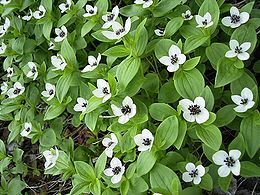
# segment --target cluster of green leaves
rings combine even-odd
[[[221,19],[228,14],[231,4],[225,4],[223,0],[197,0],[193,1],[169,0],[155,0],[152,6],[146,9],[141,6],[125,0],[126,6],[120,8],[120,20],[131,16],[131,31],[120,41],[109,40],[102,33],[102,16],[112,9],[114,1],[104,0],[91,1],[83,0],[76,1],[66,13],[61,14],[58,6],[62,1],[46,0],[39,1],[23,0],[12,0],[10,4],[0,7],[1,17],[8,17],[12,23],[9,32],[1,38],[8,46],[5,53],[1,55],[3,69],[14,67],[14,74],[8,81],[9,85],[17,81],[23,83],[26,89],[25,93],[13,99],[1,95],[0,120],[9,122],[8,128],[10,132],[6,144],[14,142],[21,143],[25,138],[19,136],[25,122],[32,122],[33,129],[30,135],[32,144],[38,144],[40,153],[55,146],[60,148],[59,158],[54,168],[47,170],[44,174],[61,175],[63,180],[72,180],[73,187],[70,194],[86,193],[107,195],[119,193],[124,194],[142,194],[148,191],[164,194],[202,194],[202,190],[210,191],[218,187],[227,192],[233,174],[221,179],[217,174],[217,167],[212,160],[212,154],[221,149],[227,150],[236,149],[241,150],[241,176],[248,177],[260,176],[259,152],[260,144],[260,115],[258,109],[258,83],[256,76],[259,72],[259,61],[254,60],[254,49],[258,43],[256,30],[260,24],[259,9],[253,9],[254,2],[247,3],[240,10],[250,13],[250,20],[235,30],[221,25]],[[27,186],[16,174],[27,174],[26,164],[22,162],[23,149],[15,149],[12,156],[6,154],[5,142],[0,141],[1,192],[9,194],[17,194]],[[120,183],[112,184],[109,177],[103,174],[104,169],[109,166],[109,161],[98,142],[111,132],[115,133],[120,143],[114,150],[114,154],[123,161],[126,171]],[[204,124],[190,123],[184,120],[178,101],[185,98],[193,100],[199,96],[203,97],[211,117]],[[130,96],[136,105],[138,113],[125,124],[119,124],[116,117],[107,117],[113,114],[111,104],[119,105],[126,96]],[[187,57],[187,61],[174,73],[167,72],[166,67],[158,62],[162,56],[168,56],[169,49],[173,44],[178,46]],[[244,113],[236,113],[230,95],[240,94],[244,87],[250,88],[254,94],[255,107]],[[198,185],[183,183],[180,178],[188,162],[206,165],[206,173],[202,178],[202,182]],[[225,54],[229,49],[228,44],[230,39],[236,39],[239,43],[250,42],[250,60],[244,62],[236,58],[226,58]],[[87,127],[93,134],[88,140],[84,140],[85,145],[78,145],[73,139],[68,137],[65,127],[67,114],[71,116],[70,123],[76,128]],[[147,127],[155,136],[155,140],[151,151],[137,152],[135,147],[134,136]],[[207,12],[212,13],[213,25],[208,28],[196,28],[195,19],[186,22],[181,14],[190,9],[193,14],[203,15]],[[104,104],[100,98],[93,96],[92,92],[96,87],[96,81],[101,78],[107,80],[111,90],[112,98]],[[54,28],[63,26],[67,27],[69,36],[60,43],[55,43],[54,50],[48,50],[50,41],[52,41]],[[43,5],[47,11],[45,16],[39,20],[24,21],[18,16],[27,14],[28,9],[37,9],[39,5]],[[102,61],[94,71],[84,73],[80,72],[87,64],[87,59],[89,55],[97,56],[98,52],[102,54]],[[51,62],[51,55],[61,54],[68,64],[65,70],[54,71]],[[57,93],[52,100],[48,101],[40,95],[47,82],[55,84]],[[25,76],[28,70],[27,62],[36,62],[39,75],[35,81]],[[73,108],[79,96],[89,101],[85,113],[76,112]],[[86,4],[97,5],[98,12],[96,16],[84,18]],[[161,37],[155,35],[154,30],[161,26],[165,27],[165,35]],[[232,135],[228,140],[223,139],[227,131]],[[15,165],[14,169],[8,170],[8,166],[13,161]],[[12,185],[20,186],[13,192]]]

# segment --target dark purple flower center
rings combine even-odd
[[[196,177],[198,174],[198,169],[194,169],[196,170],[192,170],[189,174],[192,178]]]
[[[129,113],[131,113],[131,107],[130,109],[129,105],[126,105],[121,108],[121,112],[125,115]]]
[[[196,115],[200,113],[201,111],[200,106],[198,105],[190,105],[188,109],[190,111],[190,115]]]
[[[112,172],[116,175],[118,175],[121,171],[121,167],[119,166],[115,167],[112,169]]]
[[[236,46],[235,51],[235,53],[240,54],[238,53],[242,53],[242,48],[238,46]]]
[[[149,146],[150,145],[152,140],[148,138],[145,139],[144,138],[142,144],[146,146]]]
[[[231,23],[235,23],[234,24],[240,21],[240,16],[234,14],[232,15],[231,16]]]
[[[227,157],[224,161],[228,167],[233,167],[235,163],[235,160],[231,157]]]

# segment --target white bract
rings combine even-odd
[[[48,50],[50,50],[54,49],[55,46],[53,42],[51,41],[50,41]]]
[[[136,112],[136,105],[134,104],[132,99],[128,96],[126,96],[123,101],[122,103],[122,107],[117,107],[116,105],[112,104],[111,107],[113,112],[115,116],[119,116],[118,122],[121,124],[123,124],[127,123],[130,119],[131,118],[135,116]]]
[[[29,65],[30,70],[27,74],[26,76],[30,78],[31,77],[33,77],[33,81],[34,80],[37,78],[38,74],[37,68],[36,64],[32,62],[28,62],[28,67]]]
[[[210,13],[208,12],[203,16],[197,15],[196,14],[195,19],[198,25],[196,27],[202,28],[201,27],[207,28],[213,25],[212,17]]]
[[[216,165],[220,165],[221,166],[218,170],[218,173],[220,177],[227,177],[230,173],[231,172],[235,175],[237,176],[240,175],[240,163],[239,158],[241,154],[242,153],[238,150],[230,150],[228,155],[225,151],[221,150],[217,152],[211,157]]]
[[[9,4],[11,1],[12,0],[0,0],[0,4],[5,5]]]
[[[64,40],[67,36],[67,29],[64,25],[59,28],[55,28],[55,34],[57,35],[54,39],[55,42],[60,42]]]
[[[5,23],[4,24],[0,26],[0,37],[4,36],[10,26],[10,22],[9,18],[6,17],[5,19]]]
[[[97,7],[96,6],[92,7],[91,5],[87,5],[85,6],[86,12],[84,15],[83,13],[83,17],[88,17],[93,16],[97,14]]]
[[[199,124],[201,124],[205,122],[209,119],[209,113],[207,109],[205,107],[205,101],[203,97],[196,97],[193,103],[191,100],[187,99],[180,100],[179,105],[180,103],[183,112],[183,116],[186,121],[191,122],[195,122],[195,121]]]
[[[135,4],[139,4],[143,6],[143,8],[148,8],[149,7],[153,4],[153,0],[135,0],[134,2]]]
[[[106,102],[107,100],[111,98],[111,96],[110,87],[108,82],[102,79],[98,79],[97,82],[97,87],[99,87],[91,92],[95,95],[93,96],[95,96],[99,98],[103,98],[102,103]]]
[[[102,16],[103,21],[105,21],[105,24],[101,27],[106,29],[108,28],[115,22],[119,14],[119,10],[118,6],[116,6],[112,9],[112,13],[108,13],[108,14]]]
[[[32,11],[30,8],[29,11],[27,14],[28,15],[23,16],[22,19],[26,21],[32,20],[31,19],[33,15]]]
[[[241,92],[241,96],[237,95],[232,95],[231,98],[234,103],[238,106],[233,109],[237,112],[241,112],[239,113],[245,112],[249,109],[253,107],[255,103],[253,100],[253,95],[252,91],[248,88],[244,88]]]
[[[250,56],[249,53],[245,52],[251,47],[251,43],[249,42],[245,42],[240,45],[239,46],[239,42],[236,40],[230,40],[229,45],[231,50],[230,50],[225,53],[225,57],[230,58],[236,57],[240,60],[245,61],[243,60],[248,60]]]
[[[7,47],[5,43],[3,41],[0,47],[0,54],[4,54]]]
[[[54,167],[59,156],[59,152],[56,146],[55,149],[51,148],[50,150],[47,150],[43,152],[43,156],[45,157],[46,161],[44,165],[45,166],[45,170],[52,169],[50,168]]]
[[[102,31],[102,34],[107,38],[112,40],[116,40],[121,38],[125,36],[130,31],[131,25],[131,20],[132,19],[128,18],[125,23],[125,27],[123,27],[120,23],[116,22],[113,23],[112,26],[113,31]]]
[[[77,103],[74,107],[74,111],[79,112],[85,112],[87,108],[88,102],[88,101],[81,97],[78,97],[77,99]]]
[[[134,137],[135,144],[138,146],[138,151],[145,151],[149,150],[150,151],[152,147],[154,139],[154,137],[152,133],[147,129],[143,129],[141,134],[138,134],[135,136]]]
[[[69,9],[70,9],[72,2],[71,4],[71,0],[66,0],[66,3],[62,3],[58,6],[61,11],[61,13],[63,13]]]
[[[98,53],[98,57],[96,58],[93,56],[88,56],[88,65],[86,66],[85,67],[81,72],[89,72],[94,70],[99,64],[101,59],[101,55],[102,54]]]
[[[111,133],[111,139],[109,138],[104,138],[102,141],[103,146],[105,146],[106,147],[105,152],[106,155],[110,158],[112,158],[113,152],[113,150],[118,143],[118,140],[115,134],[113,133]]]
[[[202,165],[198,165],[196,168],[195,165],[193,163],[190,163],[186,164],[185,168],[187,171],[188,172],[184,172],[182,176],[183,181],[188,182],[194,181],[192,182],[196,185],[197,185],[201,182],[201,178],[205,173],[205,169]]]
[[[46,10],[44,6],[42,5],[40,5],[37,11],[34,12],[33,15],[35,19],[41,19],[43,16],[44,18],[44,16],[46,12]]]
[[[67,64],[65,60],[62,55],[58,54],[56,55],[58,56],[51,56],[51,62],[52,64],[55,68],[52,70],[64,70]]]
[[[46,97],[48,102],[49,101],[55,96],[55,85],[49,84],[51,83],[46,83],[45,85],[45,89],[47,90],[43,91],[42,92],[41,94],[45,97]]]
[[[165,30],[160,28],[159,28],[155,30],[154,31],[157,36],[164,36],[165,34]]]
[[[169,50],[168,55],[170,56],[164,56],[159,59],[159,61],[163,64],[167,66],[167,70],[170,72],[174,72],[178,70],[180,65],[184,63],[186,61],[186,57],[185,55],[181,53],[181,51],[179,47],[175,45],[172,45]]]
[[[190,10],[185,11],[187,12],[182,13],[182,18],[183,16],[184,20],[191,20],[193,17]]]
[[[108,168],[104,170],[104,174],[107,176],[112,176],[111,181],[114,185],[115,184],[120,182],[123,175],[125,171],[125,167],[121,165],[123,164],[121,162],[118,158],[114,157],[111,161],[110,164],[110,168]]]
[[[13,73],[14,73],[14,69],[12,67],[8,67],[6,71],[7,72],[7,76],[8,78],[12,77]]]
[[[238,27],[242,24],[246,23],[249,19],[249,13],[245,12],[240,13],[238,9],[239,8],[237,8],[233,6],[230,9],[230,16],[224,17],[222,20],[222,24],[225,26],[233,28],[237,28]]]
[[[22,137],[27,137],[28,139],[28,136],[32,130],[32,124],[27,122],[24,124],[24,128],[20,134]]]
[[[9,98],[14,98],[22,94],[25,90],[25,89],[21,84],[20,82],[15,82],[12,89],[11,87],[7,92],[7,96],[8,94]]]
[[[1,94],[3,94],[7,92],[8,90],[8,84],[5,82],[3,82],[0,89],[1,89]]]

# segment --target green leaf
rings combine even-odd
[[[214,69],[217,69],[217,65],[220,60],[225,57],[225,53],[230,50],[228,46],[222,43],[213,43],[208,47],[206,49],[206,55],[209,60],[211,63],[211,64]]]
[[[167,118],[159,125],[159,126],[157,129],[155,139],[155,143],[158,147],[159,149],[164,150],[165,150],[170,147],[174,143],[178,136],[178,131],[179,125],[178,120],[176,116],[171,116]]]
[[[6,157],[6,150],[4,142],[0,139],[0,160],[1,160]]]
[[[21,194],[22,190],[26,188],[27,186],[28,185],[24,182],[20,180],[19,176],[18,176],[14,178],[9,182],[8,187],[8,194],[17,195]]]
[[[139,58],[128,58],[124,60],[118,65],[116,75],[118,79],[119,83],[119,85],[121,85],[124,90],[137,73],[140,67],[140,63],[141,63]]]
[[[259,112],[257,111],[253,111],[255,112],[251,115],[247,117],[243,118],[243,119],[240,125],[240,131],[242,134],[244,138],[246,150],[250,158],[252,158],[260,148],[260,141],[259,143],[260,138],[259,129],[260,129],[260,125],[259,120],[260,122]]]
[[[215,78],[215,87],[220,87],[224,86],[237,79],[243,74],[243,69],[239,69],[234,66],[235,61],[232,60],[227,58],[222,58],[222,59],[218,61],[217,68],[217,74]]]
[[[94,96],[92,96],[88,101],[88,105],[86,111],[86,113],[89,113],[93,111],[99,107],[102,103],[102,99],[100,98],[98,98]]]
[[[229,191],[228,190],[233,177],[232,178],[232,174],[230,174],[226,177],[218,177],[218,182],[221,189],[225,192]]]
[[[206,42],[209,38],[210,37],[203,34],[199,35],[194,35],[187,38],[184,44],[184,54],[188,54],[189,53],[195,49],[199,47]]]
[[[260,167],[253,163],[248,161],[244,161],[242,162],[241,163],[241,168],[240,175],[243,177],[260,177]]]
[[[214,32],[218,25],[218,24],[220,13],[219,7],[216,0],[204,0],[204,1],[200,7],[199,11],[199,15],[202,16],[204,16],[208,11],[211,14],[212,18],[213,24],[212,26],[208,28],[210,30],[211,34]]]
[[[197,125],[196,128],[196,134],[200,140],[204,143],[209,147],[216,151],[218,151],[221,145],[222,141],[222,136],[220,130],[214,125],[202,126],[204,125]]]
[[[138,157],[137,159],[136,168],[136,172],[138,176],[140,176],[144,175],[150,171],[153,167],[156,161],[156,157],[155,157],[154,153],[153,153],[150,151],[144,151],[146,152],[141,152]],[[148,162],[150,163],[147,163]]]
[[[206,107],[208,111],[211,111],[213,109],[214,105],[214,96],[211,90],[208,86],[206,86],[203,91],[201,95],[199,96],[202,96],[205,100]]]
[[[179,127],[178,136],[175,142],[174,141],[174,146],[179,150],[181,147],[185,137],[187,129],[187,125],[186,121],[182,120],[179,120]]]
[[[97,24],[91,20],[90,20],[84,24],[81,29],[81,37],[83,37],[92,30],[92,28]]]
[[[124,16],[128,17],[137,16],[141,16],[147,14],[145,13],[149,13],[148,11],[141,6],[136,4],[131,4],[133,5],[128,5],[121,8],[120,9],[120,14],[122,14]]]
[[[63,41],[61,45],[61,55],[65,58],[66,62],[72,65],[72,66],[76,66],[77,62],[77,61],[74,50],[73,49],[70,44],[69,44],[67,39],[63,40]]]
[[[72,81],[72,77],[73,78],[71,73],[67,74],[63,74],[59,79],[56,86],[56,96],[59,102],[61,103],[66,95],[70,87]]]
[[[170,0],[172,1],[166,0],[161,0],[156,6],[153,11],[154,18],[155,17],[159,17],[163,16],[168,12],[175,8],[177,6],[183,1],[179,0]]]
[[[43,33],[44,37],[48,40],[50,40],[50,36],[53,25],[53,22],[51,21],[44,23],[43,28]]]
[[[144,52],[146,48],[146,46],[148,42],[148,33],[144,25],[145,25],[145,24],[147,20],[148,19],[144,19],[138,26],[136,30],[134,32],[134,37],[135,49],[134,49],[137,56],[141,56]]]
[[[177,113],[176,110],[175,110],[170,106],[168,104],[162,103],[153,103],[149,108],[149,112],[152,118],[158,121],[162,121],[168,117],[174,115],[178,114]]]
[[[180,182],[178,176],[169,168],[159,163],[156,163],[150,173],[150,183],[152,188],[160,188],[166,191],[168,195],[169,194],[174,194],[174,190],[172,188],[172,183],[174,179],[176,179],[178,184],[179,189],[181,189],[181,188]]]
[[[119,45],[112,47],[107,50],[102,54],[105,56],[119,57],[123,57],[131,55],[130,54],[130,50],[123,45]]]
[[[46,147],[50,148],[51,147],[55,145],[56,143],[56,135],[53,129],[45,129],[47,130],[43,131],[43,135],[41,136],[39,142],[40,140],[40,145]]]
[[[232,122],[235,118],[236,117],[236,113],[233,108],[234,108],[234,105],[227,105],[223,107],[217,111],[216,116],[217,116],[215,121],[214,124],[218,127],[226,126],[227,125]]]
[[[212,178],[209,174],[205,174],[202,178],[201,183],[199,185],[200,188],[203,189],[208,190],[206,191],[211,191],[213,188],[213,182]]]
[[[159,92],[160,84],[160,80],[157,74],[155,73],[147,73],[149,74],[145,75],[146,80],[145,81],[143,84],[142,88],[151,93],[157,93]]]
[[[76,161],[74,162],[76,171],[80,176],[82,178],[86,181],[89,182],[95,181],[96,178],[95,173],[92,167],[88,164],[84,162],[80,161]]]
[[[194,68],[199,64],[200,60],[201,57],[200,56],[196,57],[195,57],[188,60],[180,67],[184,70],[188,70],[186,71],[193,69]]]
[[[154,48],[155,54],[158,60],[162,57],[164,56],[168,56],[169,50],[172,45],[176,45],[177,44],[173,41],[169,39],[164,39],[160,40],[155,46],[155,50]]]
[[[45,120],[50,120],[55,118],[59,116],[59,115],[63,113],[66,108],[66,105],[58,103],[55,104],[50,106],[49,107],[46,112],[44,116],[44,120],[47,121]]]
[[[198,69],[194,68],[194,69],[187,71],[183,71],[175,73],[174,78],[174,84],[177,91],[183,98],[194,99],[200,95],[204,89],[205,83],[204,79],[202,75]]]
[[[242,133],[239,133],[232,141],[229,145],[228,148],[229,151],[233,149],[236,149],[240,151],[241,153],[241,155],[242,157],[245,151],[245,146],[244,139],[242,135]]]
[[[178,93],[174,85],[174,81],[171,80],[167,82],[161,86],[158,96],[159,103],[160,102],[169,103],[173,103],[177,101],[181,96]]]
[[[101,175],[105,168],[107,160],[107,157],[105,153],[103,152],[98,158],[96,162],[95,167],[96,177],[99,178],[100,178]]]
[[[96,4],[96,6],[98,10],[98,14],[101,15],[106,12],[107,12],[108,8],[108,1],[106,0],[98,0]]]
[[[184,21],[183,17],[178,17],[171,19],[167,24],[165,28],[165,37],[170,37],[176,33],[182,25]]]
[[[121,183],[120,187],[120,191],[121,195],[126,195],[129,189],[130,184],[129,181],[130,180],[125,180]]]

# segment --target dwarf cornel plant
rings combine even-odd
[[[0,24],[1,90],[0,121],[1,119],[0,162],[1,183],[0,194],[10,195],[34,193],[55,194],[134,195],[141,194],[184,195],[209,194],[217,190],[228,192],[230,184],[239,179],[260,176],[260,121],[258,89],[260,68],[258,41],[260,22],[259,2],[249,1],[199,0],[190,1],[184,0],[61,0],[0,0],[1,19]],[[58,185],[58,189],[53,189],[53,185]]]

